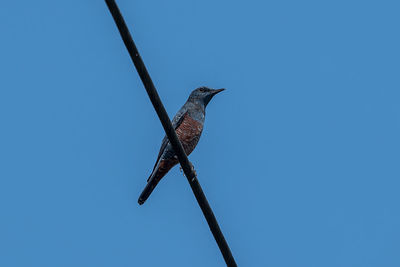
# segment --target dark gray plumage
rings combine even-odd
[[[205,117],[205,108],[212,98],[214,96],[225,89],[212,89],[205,87],[201,87],[193,90],[188,99],[172,120],[172,124],[184,149],[186,154],[189,155],[195,148],[200,138],[203,128]],[[178,160],[172,147],[166,135],[162,142],[158,156],[152,172],[147,181],[148,182],[137,202],[141,205],[145,202],[158,183],[172,167],[178,163]]]

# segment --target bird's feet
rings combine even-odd
[[[192,163],[189,161],[192,171],[194,174],[193,178],[191,179],[192,183],[197,177],[197,174],[195,169]]]
[[[196,170],[195,169],[192,163],[189,161],[191,168],[194,174],[194,177],[192,179],[192,183],[194,180],[197,176]],[[183,173],[184,177],[185,175],[183,171],[182,166],[179,167],[180,171]]]

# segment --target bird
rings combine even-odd
[[[213,89],[203,86],[192,91],[186,102],[177,113],[172,120],[172,125],[185,151],[186,155],[189,155],[195,148],[200,138],[203,129],[205,118],[205,110],[207,105],[214,96],[225,89]],[[142,205],[148,198],[158,183],[168,172],[174,166],[179,162],[177,157],[167,136],[165,136],[162,141],[161,147],[151,174],[148,179],[147,183],[138,200],[139,205]]]

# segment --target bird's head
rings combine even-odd
[[[218,93],[226,89],[211,89],[207,87],[200,87],[192,91],[192,92],[189,97],[189,101],[198,102],[204,105],[205,108],[207,105],[213,97],[214,96]]]

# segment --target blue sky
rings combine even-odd
[[[228,88],[208,105],[205,128],[198,146],[190,157],[197,171],[201,183],[239,266],[309,267],[358,266],[400,266],[400,167],[400,79],[399,1],[210,1],[119,1],[118,3],[167,110],[172,117],[194,88],[203,85]],[[0,11],[0,124],[0,266],[224,266],[223,260],[186,180],[176,167],[165,177],[145,204],[140,207],[136,201],[153,166],[163,135],[163,131],[104,2],[100,1],[6,1]]]

